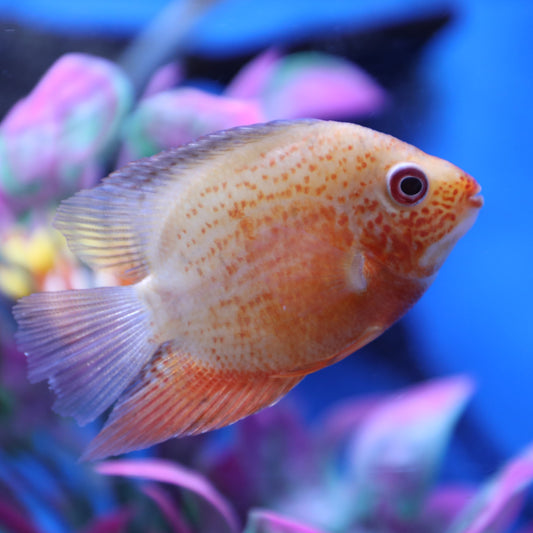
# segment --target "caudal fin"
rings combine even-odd
[[[57,396],[54,408],[60,414],[74,417],[81,425],[90,422],[112,404],[139,373],[157,349],[157,345],[151,340],[150,313],[138,296],[135,286],[124,286],[32,294],[20,300],[14,308],[13,312],[19,326],[16,336],[18,347],[27,355],[30,381],[35,382],[47,379]]]

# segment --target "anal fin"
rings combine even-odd
[[[174,348],[171,344],[162,345],[138,378],[120,397],[103,429],[90,444],[82,456],[82,460],[93,460],[148,447],[173,437],[197,434],[225,426],[274,403],[298,383],[303,377],[272,377],[268,374],[218,369]]]

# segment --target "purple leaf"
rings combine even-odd
[[[168,483],[193,492],[212,506],[222,518],[227,530],[233,533],[239,532],[239,521],[232,507],[203,476],[176,463],[158,459],[132,460],[120,460],[103,462],[96,466],[96,470],[101,474],[133,477]]]
[[[120,509],[122,510],[115,511],[103,517],[97,519],[87,528],[83,530],[83,533],[120,533],[125,532],[128,525],[132,517],[133,512],[129,509]]]
[[[268,83],[267,82],[261,98],[267,119],[287,119],[311,117],[328,119],[353,117],[367,115],[381,110],[386,101],[385,91],[367,74],[354,64],[342,58],[315,52],[304,52],[290,55],[280,60]]]
[[[26,518],[20,511],[16,510],[14,506],[9,504],[5,501],[0,500],[0,530],[7,529],[5,530],[14,533],[39,533],[40,530],[38,529],[30,522]]]
[[[533,480],[533,446],[530,446],[526,451],[509,463],[490,481],[479,491],[473,500],[449,529],[447,533],[497,533],[506,531],[515,520],[524,499],[524,493]]]
[[[273,512],[267,510],[255,509],[250,512],[245,530],[245,533],[322,533],[321,531]]]
[[[369,517],[391,523],[401,522],[415,519],[431,482],[454,424],[473,388],[471,381],[465,377],[455,377],[427,383],[391,396],[375,408],[365,420],[354,438],[350,448],[350,453],[355,489],[360,507],[357,512],[362,517]]]
[[[229,448],[213,459],[209,471],[210,477],[223,492],[228,495],[238,508],[239,512],[244,515],[249,508],[260,505],[268,505],[273,501],[283,500],[293,490],[299,490],[302,485],[307,485],[313,477],[317,477],[315,465],[314,449],[309,435],[296,409],[292,409],[288,403],[283,402],[246,418],[235,426],[235,440]]]
[[[443,531],[447,529],[466,507],[473,497],[475,493],[475,489],[470,487],[458,486],[452,486],[448,487],[440,487],[433,492],[429,497],[424,508],[422,521],[427,524],[430,531]]]
[[[176,507],[175,504],[170,496],[165,490],[158,486],[154,485],[147,485],[142,488],[142,492],[154,501],[172,527],[175,533],[191,533],[190,528],[186,525],[185,521]]]
[[[19,101],[8,113],[0,125],[0,187],[12,200],[11,208],[17,213],[40,204],[59,199],[77,190],[84,179],[95,175],[94,167],[117,133],[120,122],[131,103],[132,91],[129,82],[119,68],[107,60],[83,54],[67,54],[57,60],[27,97]]]
[[[377,396],[347,400],[336,405],[326,412],[318,429],[318,438],[320,442],[320,447],[324,453],[328,455],[333,452],[337,452],[342,443],[350,436],[354,436],[366,418],[372,411],[383,399],[383,397]]]
[[[133,159],[152,155],[162,150],[188,143],[198,137],[211,132],[236,126],[250,124],[264,121],[264,117],[256,101],[230,98],[213,94],[194,88],[181,88],[158,93],[143,100],[128,121],[125,130],[125,147]]]

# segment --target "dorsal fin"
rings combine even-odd
[[[95,188],[82,191],[62,203],[58,209],[54,224],[65,236],[72,251],[81,259],[93,268],[109,270],[131,282],[139,281],[149,273],[150,267],[146,256],[147,242],[151,235],[152,219],[160,215],[156,209],[168,199],[165,190],[167,185],[182,179],[194,169],[240,146],[257,142],[289,128],[312,124],[321,121],[303,120],[299,121],[280,121],[239,127],[211,134],[184,146],[133,162],[114,172]]]

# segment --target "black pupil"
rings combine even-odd
[[[422,189],[423,185],[420,178],[412,176],[407,176],[401,180],[400,187],[402,193],[408,196],[414,196],[418,194]]]

